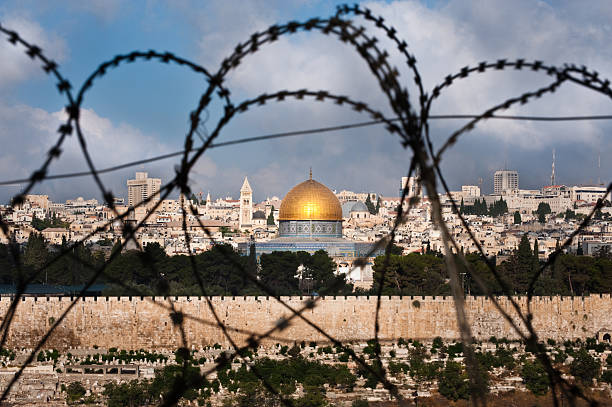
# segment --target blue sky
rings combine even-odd
[[[60,70],[77,88],[101,62],[119,53],[151,49],[169,51],[214,70],[239,42],[272,24],[333,14],[338,2],[276,1],[76,1],[53,2],[8,0],[0,4],[0,24],[16,30],[60,63]],[[441,1],[395,1],[362,3],[394,25],[416,55],[426,88],[430,89],[449,73],[484,60],[525,58],[538,59],[554,64],[573,62],[587,65],[605,77],[612,77],[612,51],[608,44],[612,34],[612,2],[592,0],[586,8],[574,1]],[[411,156],[394,137],[378,127],[215,149],[198,163],[191,180],[194,191],[210,191],[213,197],[238,194],[244,175],[248,175],[257,200],[274,195],[283,196],[289,188],[304,179],[312,165],[315,178],[335,189],[348,189],[394,195]],[[104,167],[182,149],[188,116],[206,85],[203,78],[179,67],[152,63],[139,63],[121,67],[102,78],[88,94],[83,107],[83,124],[96,166]],[[443,167],[453,188],[476,183],[482,177],[485,193],[491,190],[493,170],[506,166],[519,170],[521,187],[537,187],[548,182],[552,148],[557,149],[557,181],[568,184],[610,181],[612,166],[606,158],[612,155],[611,122],[550,123],[485,122],[447,154]],[[226,81],[236,100],[280,89],[325,89],[365,101],[384,112],[387,106],[367,68],[354,51],[334,39],[314,33],[285,38],[249,58]],[[25,178],[35,169],[55,140],[65,100],[56,93],[54,83],[31,61],[2,38],[0,42],[0,138],[0,179]],[[348,123],[369,119],[344,109],[315,102],[290,103],[259,108],[237,118],[221,135],[221,141],[272,133]],[[546,84],[547,77],[531,73],[501,72],[464,81],[445,93],[431,113],[478,113],[506,98]],[[527,106],[512,109],[507,113],[556,115],[611,114],[612,100],[568,84],[555,95]],[[99,197],[90,178],[46,182],[35,190],[59,201],[78,196]],[[104,176],[104,180],[118,196],[126,195],[125,180],[139,169],[168,181],[177,161],[172,159]],[[51,174],[86,168],[75,139],[70,139],[60,160],[51,166]],[[432,122],[432,133],[438,144],[463,122]],[[411,79],[398,56],[393,56],[411,93],[415,94]],[[6,202],[19,186],[0,187],[0,202]],[[207,124],[209,130],[218,118],[218,104],[211,107]],[[597,168],[597,155],[603,158],[600,172]]]

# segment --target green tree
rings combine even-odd
[[[379,214],[380,209],[381,205],[381,199],[379,195],[377,198],[377,201],[375,209],[375,213],[378,214]]]
[[[506,201],[501,197],[500,196],[500,200],[495,202],[491,204],[489,212],[491,216],[495,217],[500,216],[508,212],[508,209]]]
[[[388,256],[378,256],[375,260],[373,268],[374,272],[374,279],[373,292],[377,292],[382,283],[384,295],[445,295],[450,293],[448,285],[446,283],[446,271],[443,259],[431,254],[420,255],[415,253],[404,256],[391,254]]]
[[[229,227],[225,226],[221,226],[219,229],[219,230],[222,234],[222,237],[224,237],[229,234],[231,232]]]
[[[600,362],[592,357],[585,348],[581,348],[577,353],[575,358],[570,365],[570,372],[574,377],[585,385],[591,385],[593,379],[599,377],[601,364]]]
[[[110,382],[104,385],[103,397],[104,395],[107,399],[106,404],[109,407],[123,407],[127,406],[132,407],[148,406],[153,401],[150,392],[148,380],[141,382],[134,380],[127,383],[117,384],[113,382]]]
[[[269,226],[275,225],[274,212],[274,207],[272,207],[272,211],[271,209],[269,216],[267,218],[267,225],[271,225]]]
[[[371,200],[370,195],[371,194],[368,194],[366,199],[365,204],[370,214],[375,214],[376,212],[375,206],[374,205]]]
[[[538,216],[538,222],[542,224],[544,224],[546,221],[546,215],[543,213],[539,213]]]
[[[529,390],[536,395],[543,395],[547,393],[550,385],[549,378],[544,367],[539,360],[536,359],[532,362],[526,360],[522,366],[520,374],[523,381],[528,390]]]
[[[13,252],[12,254],[10,246],[2,244],[0,244],[0,284],[7,284],[16,283],[16,274],[15,259],[13,258],[13,253],[17,253],[20,251],[17,245],[13,245]]]
[[[67,394],[66,398],[66,402],[69,404],[75,403],[86,395],[86,390],[80,382],[72,382],[67,386],[66,391]]]
[[[301,253],[300,263],[304,265],[309,272],[310,276],[313,280],[313,289],[321,295],[336,295],[347,294],[352,291],[352,286],[348,286],[344,275],[336,275],[336,264],[326,251],[322,250],[318,250],[313,255],[308,255],[305,251]],[[300,255],[298,252],[298,258]]]
[[[536,211],[535,211],[537,215],[543,214],[545,215],[550,214],[552,213],[551,208],[549,204],[545,202],[540,202]]]
[[[293,295],[299,293],[299,281],[296,277],[297,269],[299,265],[298,260],[295,253],[291,252],[275,252],[268,254],[262,254],[260,257],[260,264],[261,268],[259,274],[260,282],[271,290],[276,295]]]
[[[23,262],[29,271],[36,271],[41,270],[49,258],[49,253],[47,249],[47,245],[42,235],[37,233],[31,233],[28,239],[23,257]]]
[[[521,224],[522,222],[521,216],[519,212],[520,211],[515,211],[514,216],[514,224]]]
[[[566,209],[565,216],[564,214],[564,218],[567,222],[567,220],[576,219],[576,213],[573,211],[569,209]]]
[[[181,397],[187,400],[195,400],[198,395],[197,389],[204,387],[207,383],[202,376],[198,367],[187,365],[170,365],[156,371],[155,377],[148,387],[148,389],[151,399],[162,400],[162,405],[177,405]]]
[[[527,234],[524,234],[521,239],[518,249],[513,254],[509,260],[509,261],[503,264],[503,269],[506,279],[509,280],[510,286],[515,289],[515,293],[525,293],[536,270],[533,254]]]
[[[441,395],[450,400],[456,401],[460,399],[468,399],[470,394],[468,377],[462,366],[459,363],[451,361],[447,361],[445,367],[440,374],[438,382],[439,392]]]

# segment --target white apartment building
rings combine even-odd
[[[150,197],[154,196],[153,201],[159,201],[159,196],[154,195],[159,192],[161,185],[161,179],[155,178],[148,178],[148,173],[144,172],[136,172],[136,178],[127,181],[128,191],[128,205],[132,207],[149,198]]]
[[[460,188],[462,188],[462,194],[463,198],[470,197],[478,197],[481,195],[481,191],[479,186],[471,185],[464,185]]]
[[[507,190],[515,190],[519,188],[519,178],[518,171],[514,170],[499,170],[494,173],[494,194],[499,196],[503,192]]]
[[[571,188],[571,195],[572,201],[583,201],[589,203],[596,203],[598,199],[604,199],[606,192],[606,188],[601,186],[575,186]],[[610,199],[609,195],[606,199]]]

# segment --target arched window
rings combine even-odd
[[[611,342],[609,341],[611,341],[611,337],[610,333],[607,333],[603,335],[603,341]]]

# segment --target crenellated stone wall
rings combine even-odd
[[[174,349],[182,345],[180,328],[170,319],[170,305],[185,313],[184,332],[189,347],[200,347],[218,343],[229,347],[229,341],[217,326],[206,297],[174,297],[170,299],[159,297],[89,297],[78,301],[47,342],[46,347],[61,349],[73,348],[114,347],[125,349]],[[329,340],[308,323],[314,324],[334,338],[344,341],[363,341],[373,338],[377,297],[315,297],[315,308],[305,310],[302,315],[307,321],[297,317],[290,320],[285,330],[273,332],[267,343],[311,341],[324,342]],[[381,297],[380,322],[380,338],[384,341],[396,340],[401,337],[425,340],[438,336],[450,340],[459,338],[453,297]],[[598,331],[612,329],[612,301],[609,294],[584,297],[534,297],[531,304],[534,316],[534,326],[542,339],[552,338],[556,340],[582,338],[596,335]],[[281,318],[290,318],[291,312],[276,299],[271,297],[209,297],[210,303],[214,308],[218,317],[228,328],[228,333],[239,344],[243,344],[252,332],[260,334],[274,328]],[[9,332],[7,346],[32,348],[70,304],[71,297],[25,297],[20,302]],[[516,334],[487,297],[467,297],[466,306],[474,336],[478,339],[496,337],[517,338]],[[295,310],[303,309],[309,297],[281,297],[282,301]],[[507,298],[499,298],[500,305],[510,312],[517,324],[522,328]],[[12,300],[6,297],[0,299],[0,314],[4,317]],[[515,297],[522,309],[526,309],[526,298]]]

